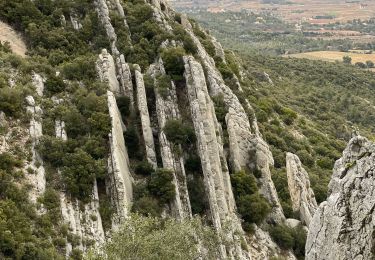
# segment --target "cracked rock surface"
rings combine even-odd
[[[307,239],[306,248],[306,260],[315,259],[348,259],[361,260],[374,259],[374,248],[375,244],[374,237],[375,213],[375,144],[360,136],[356,136],[349,143],[343,154],[342,158],[336,161],[333,172],[332,178],[329,185],[329,195],[326,202],[321,203],[311,222]]]

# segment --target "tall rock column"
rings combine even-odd
[[[31,115],[30,125],[29,129],[29,133],[32,143],[31,147],[32,155],[32,160],[27,167],[32,169],[35,173],[27,176],[29,181],[33,187],[30,191],[30,198],[35,204],[38,198],[44,193],[46,187],[45,170],[43,165],[43,161],[36,149],[36,145],[39,143],[39,139],[43,136],[41,119],[43,112],[40,106],[36,105],[34,98],[31,96],[26,97],[27,105],[27,110]],[[41,97],[43,94],[44,84],[43,80],[40,75],[34,73],[33,80],[33,84],[36,90],[37,94]]]
[[[161,75],[165,75],[165,72],[162,60],[160,59],[156,64],[151,65],[148,73],[153,77],[156,88],[155,92],[156,102],[156,107],[159,129],[159,139],[160,149],[163,166],[164,168],[172,171],[174,177],[173,182],[176,188],[176,196],[172,206],[172,214],[178,219],[190,218],[192,215],[190,200],[188,192],[186,174],[184,164],[184,160],[182,155],[176,155],[173,151],[173,145],[168,140],[163,130],[168,120],[176,120],[180,118],[180,113],[178,107],[178,103],[175,85],[171,82],[172,86],[166,95],[162,97],[157,89],[158,82],[157,77]]]
[[[285,218],[271,175],[270,167],[272,167],[274,162],[272,154],[267,143],[263,140],[258,131],[252,132],[253,130],[246,112],[235,93],[225,83],[220,73],[215,65],[215,61],[210,56],[194,33],[191,25],[187,18],[182,15],[182,24],[191,37],[198,48],[198,54],[206,71],[207,78],[206,80],[210,96],[223,95],[228,112],[225,118],[229,137],[229,146],[231,165],[234,171],[239,171],[248,168],[261,171],[262,175],[260,179],[261,187],[260,191],[265,198],[273,205],[270,217],[276,222],[281,223]]]
[[[125,127],[122,121],[120,113],[117,106],[115,97],[111,91],[107,91],[108,100],[109,114],[111,118],[112,129],[109,136],[110,144],[110,154],[108,162],[109,180],[107,187],[110,193],[111,199],[115,207],[116,211],[115,217],[113,219],[114,226],[116,226],[126,217],[127,217],[133,196],[132,187],[133,180],[130,171],[128,155],[123,135]]]
[[[114,93],[119,94],[121,93],[120,88],[119,82],[118,82],[116,74],[116,69],[113,57],[108,52],[106,49],[103,49],[101,54],[100,54],[96,64],[96,67],[101,81],[104,82],[108,83],[110,91]]]
[[[157,167],[157,163],[153,136],[150,119],[148,108],[147,101],[145,86],[142,73],[140,68],[137,64],[134,65],[135,71],[135,77],[137,93],[137,103],[141,121],[143,137],[146,151],[146,156],[149,163],[156,169]]]
[[[185,68],[185,75],[192,118],[196,135],[199,155],[201,160],[205,186],[209,202],[211,218],[215,228],[220,232],[227,232],[227,238],[233,242],[233,247],[229,246],[221,250],[221,257],[225,259],[228,258],[243,258],[244,256],[241,247],[238,246],[236,232],[240,234],[243,233],[239,220],[235,213],[234,200],[229,178],[229,172],[225,171],[223,165],[224,161],[221,160],[220,151],[221,149],[220,140],[217,135],[217,121],[213,103],[209,95],[202,66],[191,56],[184,56]],[[224,231],[224,225],[230,223],[231,229]]]
[[[344,151],[342,158],[336,161],[333,171],[333,175],[329,184],[329,195],[326,202],[321,203],[310,224],[306,245],[306,260],[313,260],[318,259],[357,260],[374,259],[375,237],[375,169],[375,143],[368,141],[365,137],[357,136],[352,139]]]
[[[286,158],[286,169],[288,181],[288,185],[289,191],[291,198],[293,211],[298,212],[301,220],[305,225],[309,226],[311,220],[318,206],[315,197],[314,193],[310,185],[309,177],[307,172],[302,166],[301,162],[297,155],[291,153],[287,153]]]

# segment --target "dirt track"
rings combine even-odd
[[[21,36],[12,28],[8,25],[0,21],[0,41],[3,42],[8,41],[10,44],[13,52],[24,57],[26,54],[27,49],[25,44],[23,41]]]

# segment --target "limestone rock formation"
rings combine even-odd
[[[288,186],[294,212],[298,212],[301,220],[305,225],[309,226],[311,220],[318,206],[315,197],[314,193],[310,185],[309,177],[307,172],[302,166],[301,162],[297,155],[291,153],[287,153],[286,158],[286,169],[288,181]]]
[[[125,127],[122,121],[120,113],[117,106],[116,100],[112,92],[107,91],[109,113],[111,120],[112,129],[109,137],[110,141],[110,155],[108,161],[109,179],[109,183],[108,187],[110,191],[112,202],[116,210],[116,215],[113,221],[115,225],[119,224],[121,220],[127,216],[132,199],[133,194],[132,187],[133,180],[130,173],[128,155],[124,140],[123,133]]]
[[[375,144],[360,136],[355,136],[349,143],[343,153],[343,157],[336,161],[333,172],[332,178],[329,185],[329,195],[326,202],[321,203],[310,224],[309,229],[306,246],[306,260],[325,259],[330,259],[347,260],[351,259],[360,260],[374,259],[375,238],[374,240],[375,213]]]
[[[96,67],[101,81],[104,82],[108,83],[109,87],[109,89],[113,92],[118,94],[121,92],[119,83],[117,79],[116,73],[116,69],[113,57],[108,52],[106,49],[103,49],[101,55],[100,53],[99,58],[97,61]]]
[[[146,156],[149,163],[156,169],[157,167],[155,148],[153,136],[148,108],[147,101],[145,86],[142,73],[140,68],[138,65],[134,65],[135,69],[135,77],[137,93],[137,103],[141,121],[143,136],[142,134],[145,145],[146,151]]]
[[[29,181],[33,188],[29,192],[31,201],[35,203],[40,196],[44,193],[46,187],[45,170],[43,164],[43,160],[35,148],[43,134],[42,129],[41,117],[43,112],[40,106],[36,104],[34,98],[31,96],[27,96],[26,99],[28,105],[27,110],[31,115],[29,133],[31,140],[31,147],[32,159],[30,163],[28,163],[27,168],[33,170],[34,174],[28,176]],[[44,84],[42,79],[40,75],[34,74],[33,84],[39,96],[43,95]]]
[[[207,72],[207,84],[210,96],[223,95],[228,112],[225,118],[229,137],[229,148],[231,164],[234,171],[238,171],[244,168],[248,167],[252,169],[259,170],[263,174],[260,179],[261,185],[261,192],[273,206],[271,217],[276,222],[282,222],[285,218],[278,196],[271,177],[270,167],[273,166],[273,157],[267,143],[262,139],[256,126],[252,127],[247,114],[244,108],[235,94],[225,83],[220,73],[215,66],[214,60],[209,55],[199,40],[194,34],[191,25],[188,20],[182,17],[182,23],[198,48],[198,54],[202,61],[202,64]],[[256,131],[257,132],[253,132],[253,127]]]
[[[168,140],[163,130],[168,120],[176,120],[180,118],[180,113],[179,111],[175,85],[171,81],[172,87],[164,98],[161,96],[157,89],[155,90],[156,104],[156,110],[159,128],[159,139],[161,158],[162,158],[163,168],[171,170],[174,176],[174,182],[176,189],[176,196],[172,208],[172,215],[179,219],[188,218],[192,216],[189,194],[188,195],[187,181],[183,157],[182,155],[178,155],[173,152],[173,145]],[[159,61],[151,66],[149,70],[149,73],[154,80],[156,87],[157,85],[157,79],[158,75],[165,75],[165,71],[162,60],[160,58]]]
[[[235,213],[235,203],[229,176],[229,171],[227,171],[226,162],[219,154],[222,149],[222,145],[217,129],[218,125],[214,109],[213,103],[209,95],[202,66],[191,56],[184,56],[185,68],[185,74],[191,113],[197,140],[198,149],[198,153],[201,159],[205,185],[209,202],[211,218],[214,226],[217,230],[222,231],[225,223],[232,223],[227,235],[228,239],[232,240],[234,245],[237,245],[236,229],[241,235],[241,225]],[[243,258],[244,256],[240,245],[233,248],[228,248],[222,248],[221,255],[222,258],[230,257],[236,257]]]

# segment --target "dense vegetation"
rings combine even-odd
[[[305,23],[302,24],[302,30],[297,29],[294,24],[289,24],[273,15],[266,12],[257,14],[243,10],[245,11],[237,12],[213,13],[204,11],[192,12],[188,14],[198,21],[204,27],[210,30],[215,37],[227,48],[235,50],[246,51],[250,49],[269,54],[281,54],[323,50],[333,50],[346,51],[352,49],[362,49],[375,50],[375,42],[358,42],[348,39],[329,39],[323,36],[331,36],[331,34],[323,35],[318,35],[310,31],[321,30],[322,25],[316,26]],[[365,21],[356,21],[346,24],[333,24],[325,26],[325,29],[346,30],[353,30],[368,33],[373,33],[373,20],[370,20],[368,25]]]
[[[298,155],[309,174],[318,203],[324,200],[334,161],[339,158],[343,149],[355,130],[359,129],[360,133],[373,139],[375,130],[373,123],[375,119],[374,107],[375,99],[374,89],[375,85],[373,74],[357,69],[353,66],[336,63],[272,57],[253,54],[244,59],[243,65],[247,72],[246,85],[246,95],[255,107],[261,130],[266,140],[271,146],[275,161],[275,171],[273,177],[281,199],[286,202],[289,196],[286,188],[285,163],[285,152],[289,151]],[[291,213],[290,209],[285,211]]]
[[[205,259],[216,259],[219,242],[219,235],[212,229],[203,225],[200,219],[196,218],[189,220],[178,221],[171,219],[164,219],[148,217],[144,217],[137,215],[133,215],[130,219],[126,221],[119,231],[114,234],[111,241],[104,248],[103,255],[93,253],[88,256],[89,260],[100,259],[171,259],[180,260],[204,258]],[[204,247],[206,250],[198,250],[199,247]]]

